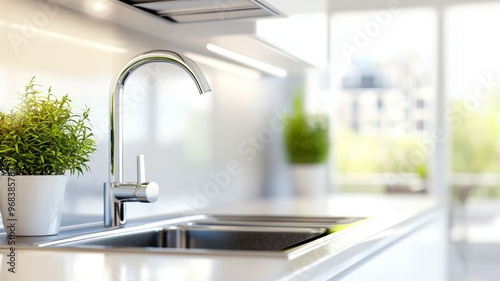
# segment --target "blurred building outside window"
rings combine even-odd
[[[394,15],[385,10],[377,11],[344,12],[334,13],[331,19],[331,51],[333,91],[337,105],[334,115],[335,125],[332,156],[335,160],[334,174],[333,178],[337,189],[348,192],[420,191],[425,188],[426,169],[429,153],[423,149],[423,141],[433,127],[433,104],[435,97],[434,78],[435,74],[436,22],[436,14],[432,8],[421,8],[417,9],[405,9]],[[385,15],[384,22],[380,22],[381,15]]]

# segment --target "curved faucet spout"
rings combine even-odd
[[[157,62],[164,62],[174,64],[182,68],[190,75],[197,87],[200,94],[206,93],[211,91],[210,87],[206,79],[201,70],[192,60],[185,56],[172,51],[156,50],[137,55],[122,67],[120,71],[114,80],[110,90],[111,121],[110,158],[110,168],[109,183],[105,184],[104,213],[104,218],[106,226],[115,226],[125,224],[126,220],[124,202],[130,201],[151,202],[156,201],[157,193],[154,197],[154,190],[157,190],[157,185],[152,183],[150,189],[153,189],[152,196],[139,196],[136,194],[142,194],[146,192],[141,190],[148,187],[150,183],[141,182],[138,178],[138,183],[123,183],[123,93],[125,84],[129,76],[140,67],[146,64]],[[138,166],[138,170],[143,170],[144,168]],[[142,174],[139,178],[143,178]]]
[[[112,98],[118,91],[122,90],[125,83],[130,74],[140,67],[146,64],[156,62],[165,62],[175,64],[184,69],[193,79],[200,93],[201,94],[206,93],[211,91],[210,87],[200,68],[189,58],[176,52],[161,50],[156,50],[137,55],[126,64],[124,65],[115,79],[111,89],[111,94]]]

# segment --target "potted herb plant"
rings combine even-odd
[[[328,156],[329,148],[329,125],[327,115],[313,115],[305,113],[303,102],[303,94],[299,92],[294,96],[293,103],[294,112],[285,119],[285,125],[284,129],[285,139],[285,146],[288,162],[292,164],[292,171],[298,195],[320,195],[325,193],[327,188],[328,176],[326,161]]]
[[[88,107],[77,113],[72,106],[70,98],[66,95],[59,98],[54,95],[49,87],[47,92],[39,90],[40,85],[36,84],[34,76],[26,85],[23,92],[19,94],[19,104],[8,111],[0,112],[0,208],[4,225],[8,235],[27,236],[53,235],[58,233],[60,222],[67,175],[80,174],[90,169],[87,164],[96,148],[96,144],[90,127]]]

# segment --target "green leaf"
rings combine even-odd
[[[288,161],[292,163],[323,163],[327,158],[330,144],[329,135],[329,125],[327,115],[306,115],[303,108],[303,97],[301,91],[294,96],[293,104],[295,112],[285,118],[284,130],[285,138],[285,148],[287,153]]]
[[[96,151],[96,143],[93,139],[89,117],[90,109],[86,106],[84,110],[76,111],[71,105],[71,100],[68,95],[64,95],[60,98],[54,95],[50,86],[46,92],[39,90],[40,85],[35,83],[35,76],[24,86],[24,92],[18,94],[19,103],[7,112],[0,112],[0,174],[6,174],[10,172],[20,175],[51,175],[64,174],[67,170],[72,174],[77,173],[82,175],[84,170],[89,172],[89,166],[85,163],[91,160],[91,155]]]

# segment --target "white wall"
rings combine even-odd
[[[125,180],[135,181],[135,155],[145,153],[147,180],[159,182],[161,195],[156,204],[129,204],[129,217],[168,212],[204,211],[204,207],[244,200],[261,195],[264,187],[273,189],[277,177],[270,174],[277,169],[283,173],[283,160],[279,132],[274,129],[272,137],[266,138],[271,121],[276,117],[275,111],[283,112],[287,98],[301,79],[282,79],[266,77],[254,80],[215,70],[208,66],[201,65],[214,91],[210,95],[199,96],[189,76],[176,66],[165,64],[153,64],[138,70],[130,78],[126,88],[125,106],[130,110],[125,114]],[[172,38],[178,45],[55,4],[47,5],[45,1],[23,1],[3,1],[0,11],[0,110],[5,110],[15,102],[16,94],[32,76],[36,76],[38,82],[46,87],[51,86],[56,94],[68,93],[77,107],[89,106],[92,110],[91,118],[99,147],[90,164],[92,171],[78,178],[74,176],[70,179],[65,200],[65,213],[102,214],[102,183],[108,180],[109,89],[112,78],[124,63],[138,53],[154,49],[174,50],[179,52],[192,51],[181,47],[183,38]],[[228,162],[231,169],[239,172],[227,178],[227,187],[215,187],[212,173],[225,182]],[[157,81],[151,90],[145,79]],[[256,145],[249,140],[254,136],[262,141]]]

